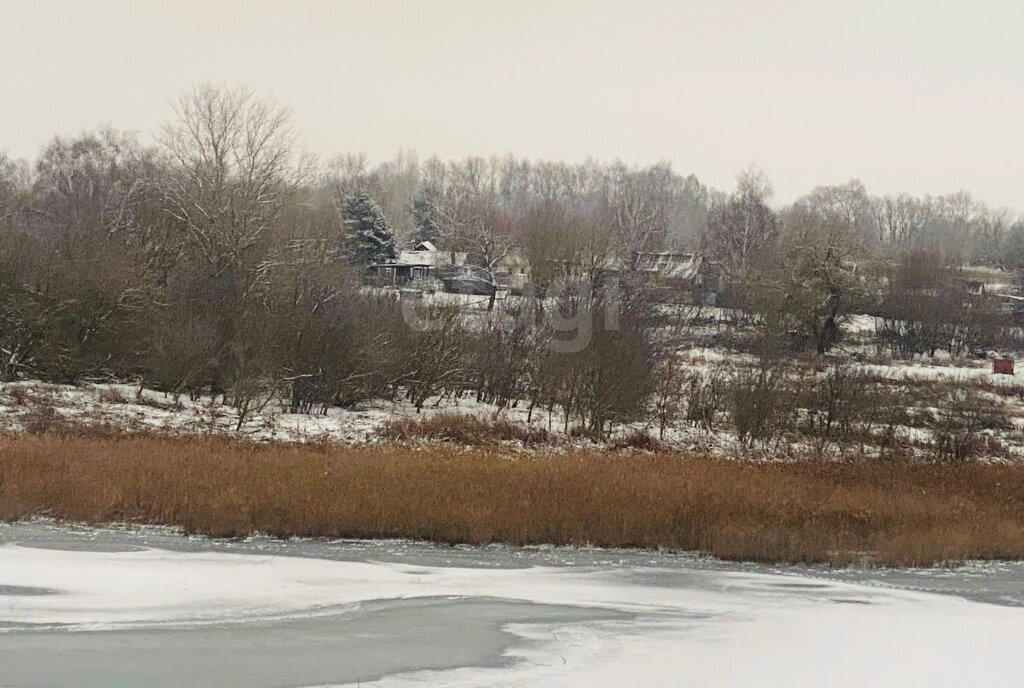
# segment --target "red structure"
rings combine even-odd
[[[1001,374],[1014,375],[1014,359],[1010,358],[997,358],[993,360],[993,374]]]

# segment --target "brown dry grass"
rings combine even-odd
[[[212,536],[243,536],[257,531],[276,536],[403,537],[453,543],[544,543],[694,550],[734,559],[847,563],[868,553],[876,563],[921,565],[968,558],[1024,558],[1024,467],[852,463],[758,464],[673,455],[623,455],[589,452],[540,457],[441,448],[248,446],[220,440],[190,440],[147,437],[84,438],[41,436],[0,438],[0,519],[12,520],[41,515],[95,524],[120,521],[173,525]]]

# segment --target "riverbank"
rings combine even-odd
[[[108,438],[34,436],[0,438],[0,519],[10,521],[41,516],[91,524],[130,522],[175,526],[192,533],[228,538],[260,533],[278,537],[405,538],[446,543],[587,545],[696,551],[727,559],[773,562],[867,563],[916,566],[971,559],[1024,559],[1024,468],[1016,466],[857,462],[750,463],[675,454],[572,452],[549,456],[516,454],[509,451],[439,447],[254,446],[213,439],[176,439],[132,436]]]

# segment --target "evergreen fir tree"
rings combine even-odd
[[[412,210],[415,226],[414,241],[417,245],[428,240],[437,245],[440,238],[440,232],[436,218],[433,201],[429,190],[424,190],[417,193],[413,199]]]
[[[364,265],[394,260],[398,256],[394,234],[380,206],[365,193],[359,192],[347,198],[343,204],[342,217],[346,227],[342,248],[353,262]]]

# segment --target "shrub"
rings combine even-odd
[[[1009,429],[1013,427],[1002,408],[987,403],[976,393],[969,390],[958,389],[949,391],[929,420],[928,425],[933,435],[933,445],[939,458],[960,461],[986,453],[990,448],[988,431]]]
[[[123,393],[123,391],[115,387],[107,387],[99,390],[98,397],[99,402],[107,404],[127,404],[132,403],[132,400]]]
[[[617,450],[628,449],[632,449],[651,452],[664,452],[666,448],[664,444],[644,429],[635,429],[620,437],[616,438],[612,444],[612,448]]]
[[[57,411],[53,404],[48,401],[42,401],[32,405],[22,418],[23,427],[26,433],[33,435],[38,435],[62,431],[66,431],[68,423]]]
[[[742,370],[736,373],[729,383],[729,398],[730,414],[737,437],[744,446],[750,446],[756,442],[767,443],[779,437],[786,428],[786,421],[790,408],[785,402],[784,373],[779,367],[763,366],[755,369]]]
[[[552,444],[554,439],[544,428],[537,428],[503,419],[489,420],[466,414],[452,414],[444,413],[421,419],[405,418],[390,421],[378,430],[378,435],[383,439],[406,442],[419,440],[438,441],[470,446],[483,446],[506,442],[520,442],[527,445]]]
[[[12,405],[17,406],[24,406],[29,402],[30,398],[29,388],[21,385],[7,385],[4,389],[5,392]]]
[[[819,376],[802,390],[800,402],[803,409],[799,426],[801,432],[816,439],[820,450],[833,443],[846,441],[873,422],[884,395],[880,394],[886,383],[874,376],[844,364],[836,364],[829,367],[823,375]]]
[[[713,374],[706,376],[695,374],[690,377],[688,384],[688,394],[686,406],[686,420],[707,431],[712,431],[716,419],[726,403],[726,383],[721,375]]]

